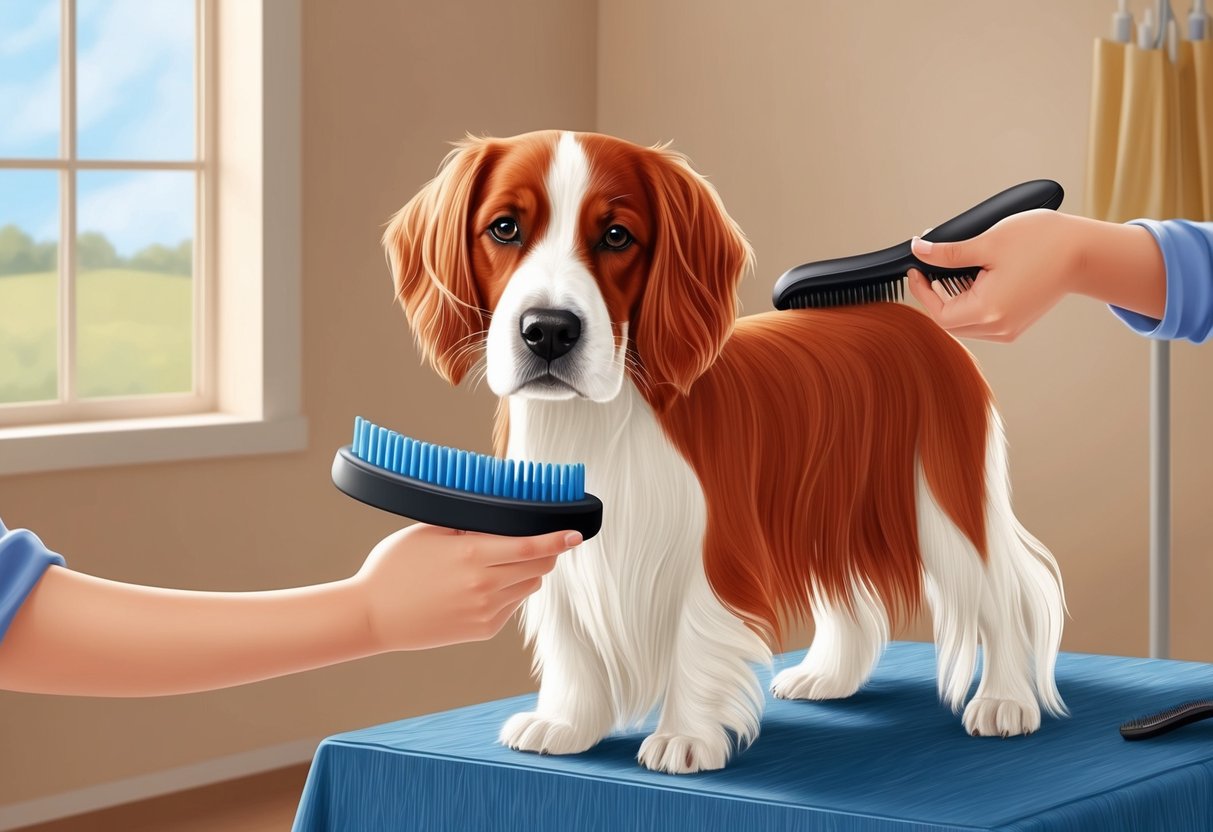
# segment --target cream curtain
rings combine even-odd
[[[1095,47],[1086,211],[1094,218],[1120,222],[1136,218],[1213,220],[1213,40],[1180,41],[1177,60],[1173,64],[1166,48],[1144,49],[1098,38]]]

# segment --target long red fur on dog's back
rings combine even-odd
[[[783,633],[781,615],[799,621],[809,617],[808,589],[814,580],[832,602],[849,606],[851,581],[866,581],[887,607],[893,628],[919,611],[922,592],[922,568],[915,507],[915,464],[921,458],[926,480],[941,508],[985,558],[984,471],[991,392],[968,351],[917,310],[899,304],[878,303],[833,309],[772,312],[740,318],[717,360],[689,391],[658,415],[667,434],[692,465],[705,491],[708,513],[704,558],[707,576],[719,599],[759,631],[780,641]]]

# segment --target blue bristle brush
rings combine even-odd
[[[338,449],[331,471],[334,484],[344,493],[371,506],[433,525],[511,536],[526,536],[564,530],[578,530],[587,541],[601,528],[603,506],[599,498],[585,492],[585,468],[583,464],[549,464],[503,459],[415,440],[356,417],[352,444]]]

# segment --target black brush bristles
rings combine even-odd
[[[851,286],[815,287],[796,292],[788,297],[786,308],[793,309],[816,308],[825,308],[863,303],[882,302],[898,302],[904,298],[905,276],[888,281],[872,282],[865,285]]]
[[[939,283],[950,296],[955,297],[972,288],[981,270],[977,269],[970,269],[955,272],[941,273],[934,272],[924,273],[928,280]]]
[[[824,308],[879,302],[900,302],[905,298],[906,275],[890,279],[851,286],[840,285],[828,286],[816,286],[809,283],[803,284],[783,299],[785,309]],[[944,272],[923,272],[928,281],[939,284],[949,296],[954,297],[971,289],[980,273],[980,268]]]
[[[1124,740],[1137,740],[1153,738],[1162,735],[1189,724],[1213,717],[1213,699],[1203,699],[1184,703],[1175,707],[1144,717],[1132,720],[1121,725],[1119,730]]]
[[[904,299],[906,276],[901,276],[890,280],[855,286],[837,286],[827,287],[803,286],[784,299],[785,309],[824,308],[879,302],[899,302]],[[939,283],[950,297],[955,297],[972,288],[981,270],[965,270],[943,273],[938,272],[924,273],[928,280]]]

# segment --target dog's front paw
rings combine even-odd
[[[846,678],[839,674],[828,674],[798,665],[782,671],[776,675],[771,684],[771,690],[774,696],[780,699],[823,700],[847,698],[857,692],[863,682]]]
[[[658,732],[649,736],[643,741],[637,758],[640,763],[651,770],[674,774],[683,774],[725,768],[732,747],[723,732],[719,738],[707,739],[663,732]]]
[[[1007,737],[1032,733],[1040,727],[1041,717],[1039,706],[1035,700],[1025,701],[979,697],[971,700],[965,708],[963,716],[963,723],[966,730],[971,736],[998,736]]]
[[[534,712],[524,712],[513,715],[503,726],[499,736],[499,742],[513,749],[544,754],[563,755],[580,753],[594,746],[602,737],[584,731],[578,731],[570,721]]]

